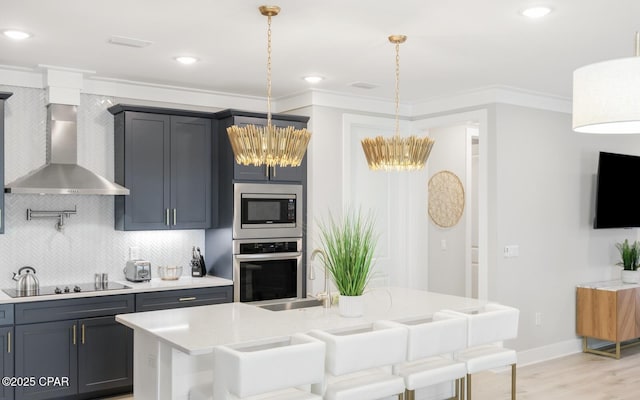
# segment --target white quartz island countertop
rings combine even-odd
[[[470,310],[478,308],[487,302],[480,300],[404,288],[392,287],[373,289],[365,294],[365,309],[363,317],[353,318],[346,318],[339,315],[338,309],[335,305],[328,309],[320,306],[282,311],[272,311],[260,308],[254,305],[242,303],[232,303],[130,314],[122,314],[115,317],[117,321],[135,330],[140,330],[166,344],[189,355],[200,355],[210,353],[215,346],[265,338],[275,336],[284,336],[313,329],[332,329],[346,327],[355,327],[380,319],[399,320],[430,316],[441,309]]]

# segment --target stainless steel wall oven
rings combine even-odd
[[[233,261],[234,301],[247,302],[282,300],[299,298],[303,298],[302,287],[303,282],[302,263],[302,238],[269,238],[267,239],[245,239],[233,241]]]

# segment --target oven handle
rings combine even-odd
[[[286,253],[273,253],[251,254],[235,254],[234,256],[238,261],[251,260],[255,261],[256,260],[279,260],[286,259],[297,258],[302,256],[302,252],[290,252]]]

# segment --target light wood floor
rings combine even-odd
[[[640,399],[640,346],[631,348],[625,349],[620,360],[596,355],[580,353],[528,366],[519,367],[517,371],[517,400],[636,400]],[[510,400],[510,371],[499,373],[486,372],[473,375],[472,400]],[[132,396],[109,397],[109,400],[134,400]]]

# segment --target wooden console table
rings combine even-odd
[[[639,344],[640,332],[640,284],[623,284],[620,280],[578,285],[576,301],[576,328],[577,334],[583,337],[583,352],[607,356],[619,359],[621,349]],[[597,339],[610,342],[616,346],[603,350],[589,347],[587,339]]]

